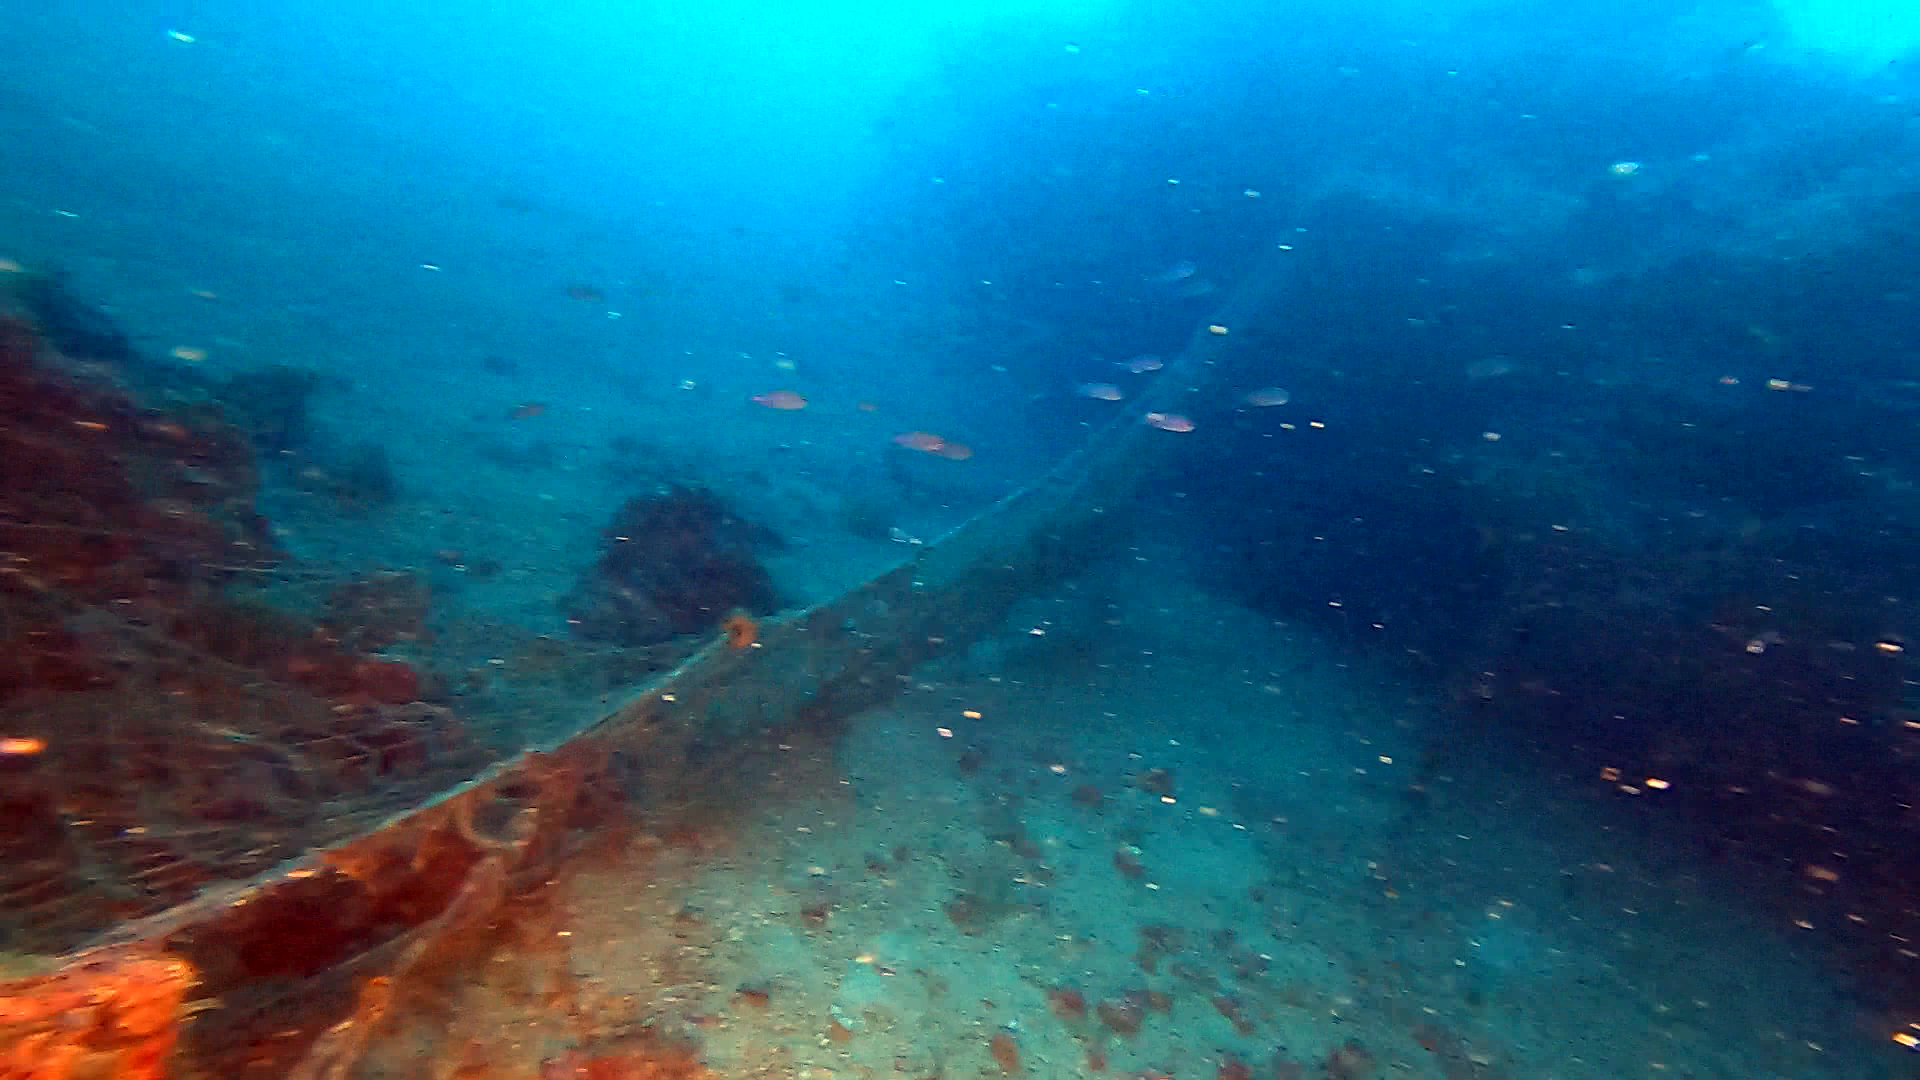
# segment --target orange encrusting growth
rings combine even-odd
[[[166,1064],[178,1036],[184,996],[197,980],[188,962],[146,946],[128,946],[100,952],[53,974],[0,984],[0,1075],[13,1080],[78,1080],[83,1077],[110,1076],[124,1080],[162,1080],[167,1074]]]
[[[723,623],[723,634],[730,648],[739,650],[751,647],[757,642],[759,631],[758,623],[747,615],[736,613],[727,618]]]

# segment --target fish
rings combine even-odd
[[[754,395],[751,399],[753,403],[772,409],[784,411],[793,411],[807,408],[808,401],[801,395],[793,391],[782,390]]]
[[[1502,376],[1513,372],[1515,368],[1512,362],[1504,356],[1491,356],[1474,361],[1467,365],[1464,372],[1469,381],[1475,381]]]
[[[1126,361],[1119,362],[1119,365],[1132,374],[1141,374],[1160,370],[1165,366],[1161,357],[1151,354],[1143,354]]]
[[[946,444],[946,440],[939,436],[929,433],[917,431],[895,435],[892,440],[895,444],[906,448],[926,452],[936,452]]]
[[[1151,281],[1161,284],[1171,284],[1183,281],[1194,276],[1197,272],[1198,268],[1196,264],[1189,260],[1183,260],[1174,264],[1166,270],[1150,278]]]
[[[523,420],[537,417],[547,412],[550,407],[546,402],[529,401],[518,405],[510,409],[506,415],[509,420]]]
[[[1246,405],[1257,408],[1281,406],[1287,404],[1291,397],[1290,392],[1283,388],[1268,387],[1247,392],[1242,399]]]
[[[926,432],[916,431],[895,435],[892,440],[896,445],[956,461],[970,460],[974,452],[969,446]]]
[[[1096,400],[1113,401],[1121,400],[1124,395],[1118,386],[1107,383],[1090,383],[1079,384],[1074,391],[1080,396]]]
[[[1170,432],[1190,432],[1195,430],[1195,424],[1191,419],[1181,414],[1150,412],[1143,417],[1143,421],[1150,426]]]
[[[565,291],[570,298],[593,303],[603,303],[606,299],[606,295],[603,290],[591,284],[585,283],[577,283],[567,286]]]

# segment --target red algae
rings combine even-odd
[[[1140,967],[1149,974],[1158,972],[1160,958],[1179,952],[1184,946],[1184,934],[1179,928],[1162,924],[1150,924],[1141,928],[1139,932],[1140,944],[1136,959]]]
[[[716,1075],[699,1063],[687,1048],[656,1046],[644,1041],[637,1041],[609,1048],[606,1052],[594,1053],[576,1049],[543,1063],[539,1075],[542,1080],[717,1080]]]
[[[1245,1013],[1243,1004],[1237,999],[1229,995],[1216,995],[1212,1000],[1217,1011],[1232,1024],[1236,1032],[1244,1036],[1253,1034],[1255,1026]]]
[[[1107,1028],[1124,1037],[1131,1037],[1137,1035],[1143,1023],[1145,1012],[1145,1004],[1130,995],[1120,1003],[1100,1003],[1095,1010],[1099,1019]]]
[[[1135,785],[1145,791],[1166,798],[1171,798],[1174,794],[1174,782],[1172,770],[1166,768],[1156,767],[1150,769],[1134,778]]]
[[[1050,1009],[1056,1017],[1068,1021],[1077,1021],[1084,1020],[1087,1014],[1087,1004],[1083,994],[1074,988],[1058,987],[1047,992]]]
[[[1375,1074],[1375,1059],[1358,1041],[1350,1040],[1330,1052],[1324,1066],[1324,1071],[1328,1080],[1366,1080]]]
[[[1254,1074],[1253,1069],[1246,1063],[1230,1057],[1221,1063],[1217,1071],[1217,1080],[1253,1080]]]
[[[1011,1035],[1003,1032],[992,1037],[989,1044],[991,1055],[1004,1073],[1015,1075],[1023,1073],[1022,1061],[1018,1045]]]

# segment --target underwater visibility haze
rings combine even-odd
[[[1607,3],[1044,0],[373,5],[0,1],[0,820],[0,1076],[675,1080],[1115,1076],[1191,1080],[1920,1079],[1920,9],[1886,0],[1617,0]]]

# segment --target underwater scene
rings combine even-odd
[[[1920,10],[1892,0],[1010,0],[481,3],[0,2],[0,969],[0,1080],[1621,1080],[1920,1079],[1920,96]]]

